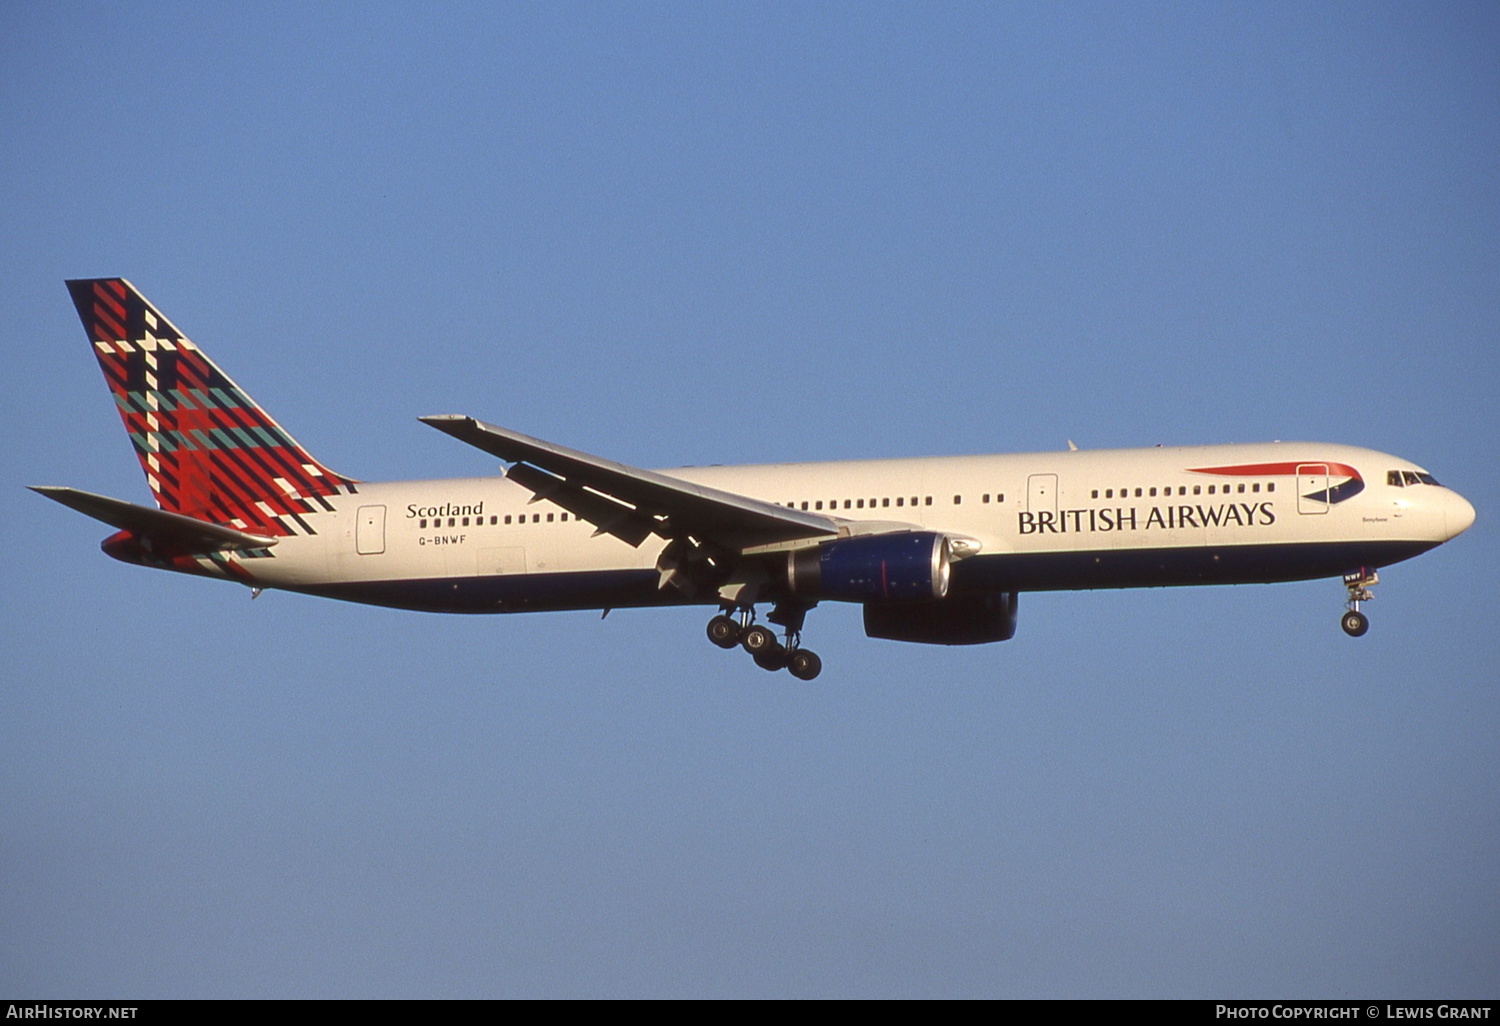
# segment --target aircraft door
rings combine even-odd
[[[1057,511],[1057,474],[1032,474],[1028,478],[1027,511],[1034,514],[1045,511],[1050,513],[1055,519]]]
[[[356,532],[356,551],[360,554],[380,554],[385,552],[385,541],[384,534],[386,507],[382,505],[360,506],[357,513]]]
[[[1296,482],[1298,514],[1327,514],[1329,507],[1328,503],[1329,491],[1329,471],[1328,464],[1299,464],[1296,469]]]

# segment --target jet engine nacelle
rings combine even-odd
[[[947,595],[950,577],[951,547],[947,536],[933,532],[906,532],[845,538],[788,553],[787,580],[793,593],[807,598],[862,602],[908,602],[941,599]]]
[[[952,645],[980,644],[1009,640],[1015,634],[1017,617],[1017,594],[1012,591],[972,595],[952,596],[944,599],[910,603],[867,603],[864,607],[864,623],[867,637],[918,643]]]

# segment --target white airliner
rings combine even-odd
[[[1275,582],[1341,576],[1348,595],[1342,629],[1357,637],[1369,628],[1359,603],[1370,599],[1377,568],[1416,556],[1463,532],[1475,519],[1472,505],[1407,460],[1366,449],[1326,443],[1285,443],[642,470],[460,416],[423,417],[422,421],[509,464],[503,476],[372,484],[339,475],[314,459],[125,280],[72,280],[67,284],[147,477],[157,509],[57,486],[34,490],[118,529],[101,548],[122,561],[290,591],[415,610],[486,613],[699,604],[718,608],[706,629],[715,645],[747,649],[758,665],[812,680],[822,662],[800,643],[804,617],[820,600],[860,603],[869,637],[947,645],[1003,641],[1013,636],[1020,591]],[[760,603],[780,633],[755,620]]]

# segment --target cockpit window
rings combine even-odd
[[[1396,487],[1414,486],[1421,484],[1439,486],[1439,482],[1430,474],[1423,472],[1417,472],[1406,470],[1390,470],[1387,475],[1387,484]]]
[[[1420,482],[1416,473],[1411,471],[1403,471],[1402,473],[1405,484],[1409,486],[1419,484]]]
[[[1422,483],[1436,486],[1440,486],[1438,481],[1431,475],[1427,473],[1418,473],[1416,476],[1418,480]]]
[[[1398,470],[1390,470],[1387,475],[1387,482],[1388,486],[1401,487],[1403,486],[1402,472]]]

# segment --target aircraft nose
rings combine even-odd
[[[1445,510],[1445,523],[1447,534],[1449,538],[1455,537],[1470,527],[1475,519],[1475,510],[1471,503],[1455,492],[1450,492],[1450,499]]]

